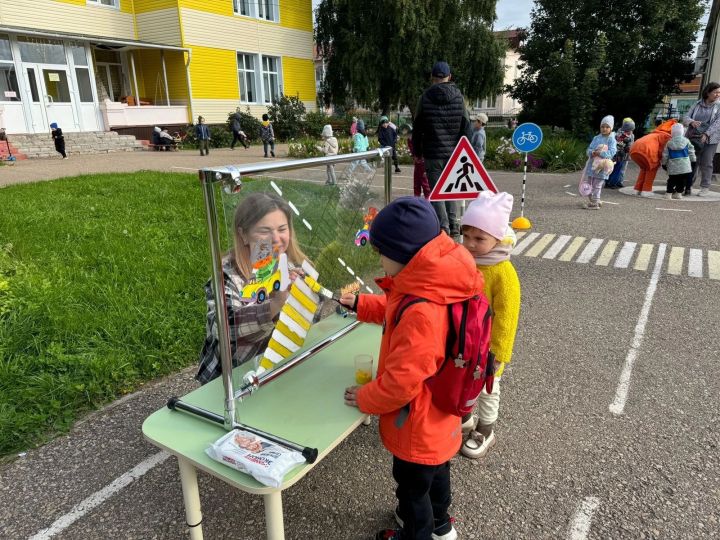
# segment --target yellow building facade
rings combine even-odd
[[[105,130],[119,127],[184,124],[202,114],[208,123],[225,122],[228,113],[239,107],[259,116],[279,94],[298,95],[309,111],[316,108],[311,0],[0,0],[0,127],[11,133],[46,132],[54,121],[67,132]]]

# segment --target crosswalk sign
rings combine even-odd
[[[429,197],[429,201],[462,200],[474,200],[481,191],[490,191],[494,193],[499,192],[467,138],[463,136],[458,143],[441,174]]]

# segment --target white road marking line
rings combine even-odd
[[[600,500],[596,497],[586,497],[578,506],[572,518],[569,530],[567,536],[567,540],[585,540],[588,536],[593,515],[599,505]]]
[[[550,243],[555,237],[555,234],[545,234],[542,238],[535,243],[525,254],[525,256],[530,257],[537,257]]]
[[[702,250],[698,249],[689,249],[688,266],[688,276],[692,277],[696,277],[703,278],[702,257]]]
[[[565,191],[565,193],[569,195],[575,197],[579,195],[576,194],[571,192]]]
[[[707,254],[708,262],[708,278],[717,280],[720,279],[720,251],[708,250]]]
[[[566,185],[562,187],[567,188],[571,187],[571,184]]]
[[[592,258],[602,243],[603,241],[602,239],[592,238],[576,261],[578,263],[584,264],[588,263]]]
[[[534,232],[529,234],[515,246],[512,252],[512,255],[517,255],[523,252],[536,238],[541,235],[538,233]]]
[[[658,247],[658,251],[652,275],[646,292],[645,299],[636,327],[632,343],[627,355],[625,361],[620,377],[614,400],[609,407],[611,413],[619,416],[623,413],[628,394],[633,365],[643,341],[646,326],[650,310],[661,272],[666,250],[666,244],[662,243]]]
[[[151,456],[128,471],[100,490],[94,493],[76,505],[66,514],[57,519],[47,528],[36,533],[28,540],[43,540],[51,538],[61,532],[95,508],[127,486],[144,475],[156,466],[161,464],[170,457],[169,453],[162,451]]]
[[[564,253],[560,256],[558,260],[566,262],[570,261],[575,254],[586,240],[585,237],[576,237],[571,243]]]
[[[672,247],[669,258],[668,262],[667,273],[673,275],[681,275],[685,248],[681,247]]]
[[[516,236],[518,240],[519,240],[528,233],[521,231],[520,232],[516,232]]]
[[[635,263],[634,268],[635,270],[646,271],[649,265],[650,257],[652,253],[654,246],[653,244],[642,244]]]
[[[656,207],[656,210],[665,211],[685,212],[692,212],[692,210],[686,209],[678,209],[662,208]]]
[[[632,258],[634,252],[637,245],[635,242],[625,242],[614,264],[614,268],[627,268]]]
[[[568,235],[561,235],[542,257],[548,259],[554,259],[568,242],[572,237]]]
[[[611,201],[603,200],[603,204],[618,205],[620,205],[620,203]]]
[[[609,240],[603,249],[595,264],[602,266],[608,266],[609,263],[619,243],[620,242],[613,240]]]

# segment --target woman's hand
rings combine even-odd
[[[708,142],[709,138],[707,135],[708,134],[702,134],[700,139],[703,144],[706,144]]]
[[[698,128],[701,124],[701,122],[696,120],[694,120],[690,122],[690,125],[695,128]]]

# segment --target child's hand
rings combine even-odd
[[[497,373],[500,369],[503,364],[502,362],[495,359],[494,361],[493,370],[493,374]]]
[[[345,389],[344,396],[344,401],[346,405],[354,407],[358,407],[357,400],[357,392],[360,386],[350,386]]]
[[[357,296],[352,293],[345,293],[340,297],[339,303],[353,311],[356,311],[357,303]]]

